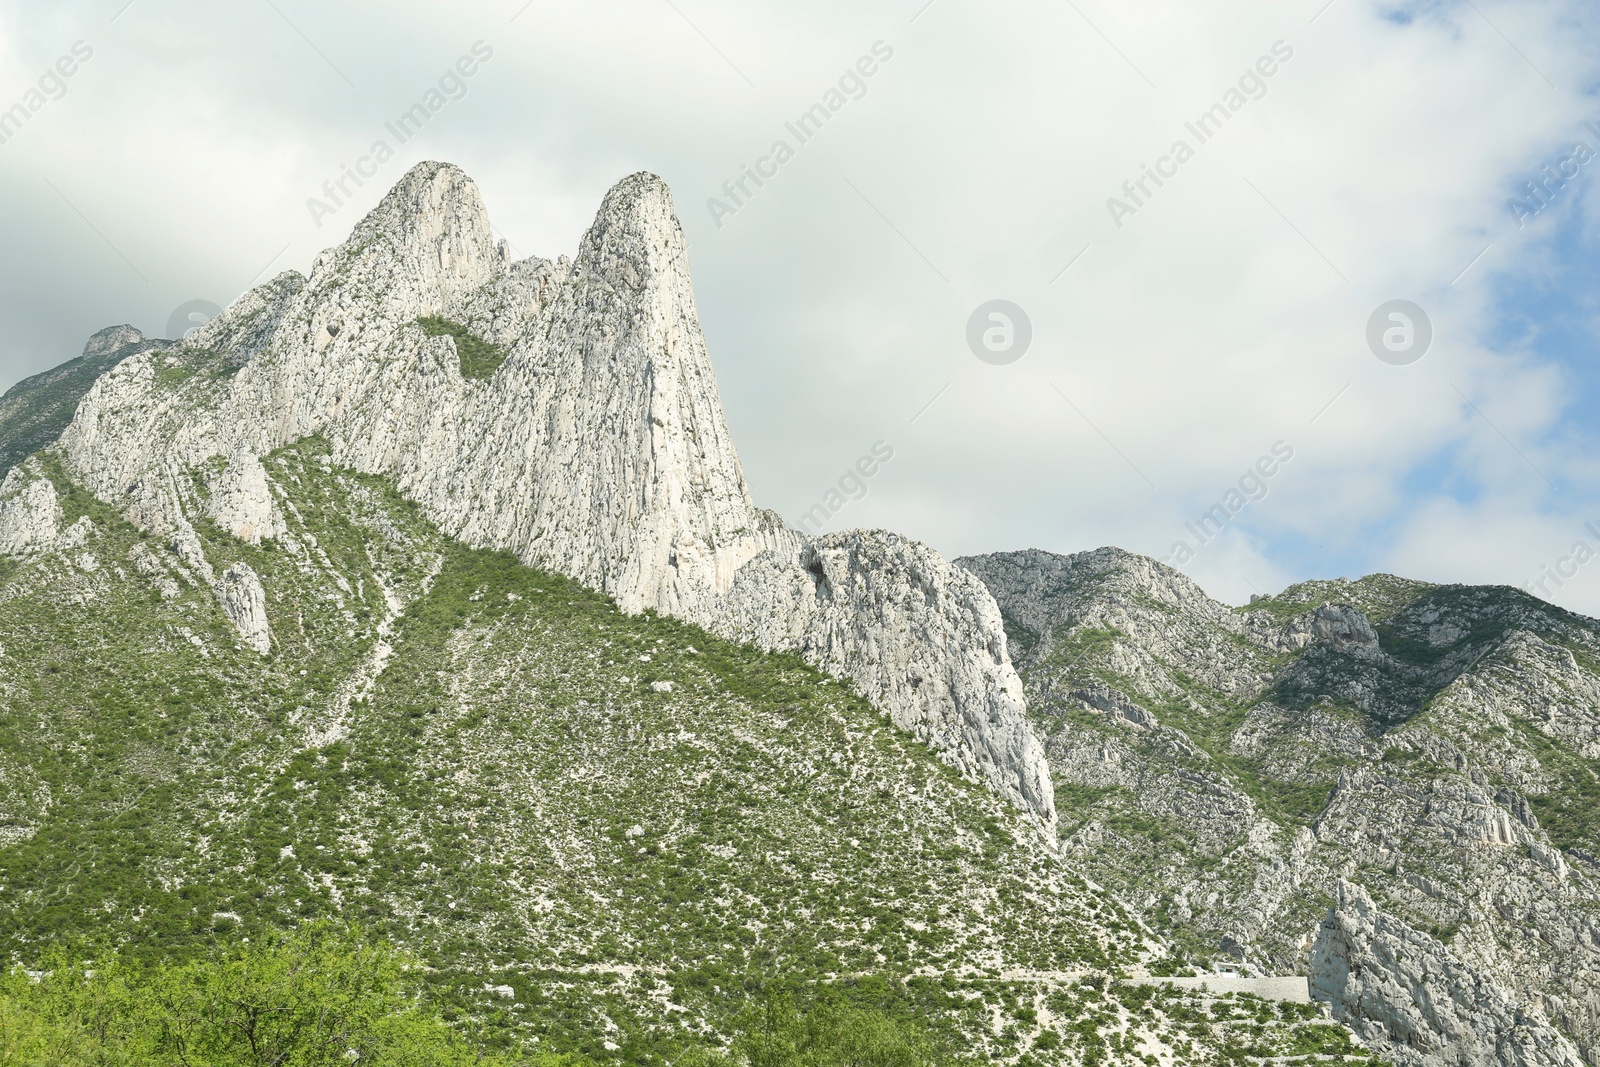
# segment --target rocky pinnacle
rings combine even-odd
[[[204,514],[245,540],[269,539],[280,525],[258,475],[261,456],[310,435],[325,437],[338,464],[392,478],[445,531],[472,545],[510,550],[526,563],[570,576],[612,596],[625,611],[657,610],[765,647],[788,650],[845,679],[958,768],[1053,825],[1055,805],[1043,750],[1031,730],[994,601],[982,584],[926,547],[888,533],[857,531],[810,540],[753,503],[728,431],[695,306],[685,244],[666,185],[652,174],[630,175],[608,193],[575,258],[513,260],[493,231],[476,185],[453,165],[429,162],[414,167],[340,245],[319,254],[308,278],[289,272],[253,290],[179,345],[130,357],[95,383],[59,443],[69,472],[139,525],[169,537],[181,556],[197,556],[192,520]],[[487,379],[463,375],[453,337],[432,335],[416,321],[427,316],[459,323],[506,356]]]

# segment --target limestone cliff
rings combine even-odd
[[[428,163],[413,168],[343,244],[319,255],[308,279],[289,272],[257,288],[179,345],[128,358],[92,387],[59,444],[69,470],[98,497],[171,541],[208,581],[216,581],[195,549],[194,521],[202,515],[248,542],[271,537],[282,524],[262,479],[259,457],[301,438],[321,436],[339,465],[392,477],[433,522],[468,544],[508,549],[529,564],[566,574],[610,595],[628,612],[654,609],[776,649],[790,649],[861,686],[878,705],[960,768],[1051,823],[1055,812],[1042,748],[1032,734],[993,600],[981,585],[925,547],[890,535],[863,533],[812,543],[753,504],[725,422],[695,307],[684,241],[665,183],[648,173],[627,177],[608,193],[575,259],[513,261],[494,234],[476,186],[452,165]],[[418,321],[446,320],[504,358],[487,375],[466,373],[457,342]],[[269,648],[264,632],[240,625],[252,647]]]
[[[1380,574],[1358,581],[1308,582],[1239,609],[1220,604],[1171,567],[1114,548],[1063,556],[1032,550],[960,560],[989,586],[1004,613],[1034,723],[1049,755],[1068,852],[1204,962],[1270,973],[1310,973],[1313,993],[1381,1052],[1407,1064],[1600,1064],[1600,808],[1600,625],[1508,588],[1434,586]]]
[[[1381,911],[1360,886],[1341,881],[1334,907],[1319,929],[1311,958],[1312,995],[1334,1007],[1334,1015],[1407,1067],[1428,1067],[1445,1064],[1455,1067],[1580,1067],[1584,1062],[1572,1042],[1540,1015],[1522,1010],[1496,980],[1464,966],[1436,939]]]

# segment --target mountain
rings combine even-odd
[[[513,261],[494,236],[475,186],[457,168],[431,162],[414,168],[340,246],[257,288],[186,339],[132,353],[95,379],[57,440],[12,468],[0,492],[0,954],[34,968],[55,948],[159,961],[323,917],[353,919],[418,954],[449,1019],[495,1038],[626,1063],[678,1062],[697,1046],[715,1048],[766,990],[832,991],[923,1027],[950,1054],[1018,1065],[1129,1062],[1236,1063],[1303,1055],[1338,1064],[1376,1061],[1318,1005],[1225,992],[1061,848],[1051,773],[1009,658],[1000,609],[980,578],[913,541],[877,530],[808,539],[752,505],[722,414],[694,307],[682,237],[660,179],[636,174],[609,192],[575,259]]]
[[[987,584],[1002,611],[1033,723],[1047,747],[1067,848],[1089,873],[1199,960],[1231,959],[1256,971],[1309,973],[1314,995],[1376,1048],[1403,1064],[1579,1064],[1600,1060],[1600,624],[1506,587],[1437,586],[1386,576],[1304,583],[1238,610],[1215,602],[1176,569],[1117,549],[1066,556],[1027,550],[958,560]]]
[[[16,383],[0,399],[0,478],[28,455],[54,442],[71,421],[80,401],[99,377],[129,356],[171,343],[145,337],[131,326],[116,326],[95,333],[79,357]]]
[[[414,167],[342,245],[320,254],[308,279],[290,271],[250,292],[174,349],[125,362],[98,380],[60,440],[66,470],[101,500],[118,501],[130,521],[172,539],[204,574],[193,525],[202,514],[253,540],[282,522],[262,487],[261,456],[313,434],[326,438],[334,463],[388,477],[446,533],[474,546],[509,550],[525,563],[568,575],[614,598],[625,611],[657,610],[765,648],[790,651],[860,685],[883,708],[968,775],[985,781],[1048,824],[1056,817],[1043,753],[1026,724],[1020,684],[1004,654],[1000,618],[979,582],[922,546],[890,535],[861,531],[810,540],[753,506],[724,419],[695,309],[683,239],[665,184],[651,174],[630,176],[609,192],[575,259],[510,261],[474,185],[458,168],[432,162]],[[457,337],[465,335],[497,355],[470,376]],[[225,461],[210,483],[193,473]]]

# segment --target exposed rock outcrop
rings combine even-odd
[[[191,517],[204,514],[244,540],[255,541],[279,529],[258,457],[311,434],[326,438],[336,463],[390,477],[446,532],[470,544],[508,549],[527,563],[569,575],[612,596],[628,612],[653,609],[774,648],[790,649],[863,687],[869,697],[963,770],[1051,822],[1055,814],[1043,752],[1030,731],[995,604],[981,584],[925,547],[903,539],[865,533],[811,543],[753,504],[728,432],[694,305],[685,245],[665,183],[649,173],[628,177],[608,193],[574,260],[512,262],[492,230],[475,184],[453,166],[430,162],[415,166],[343,244],[319,255],[308,279],[288,273],[254,290],[175,348],[129,359],[95,384],[60,442],[68,466],[97,496],[196,555]],[[423,316],[451,319],[506,355],[488,381],[464,376],[452,337],[432,336],[417,323]]]
[[[1571,1042],[1544,1018],[1519,1007],[1494,980],[1464,966],[1436,939],[1381,911],[1364,890],[1349,882],[1340,882],[1336,901],[1317,933],[1310,960],[1310,978],[1313,997],[1333,1006],[1335,1017],[1355,1030],[1365,1041],[1407,1067],[1582,1067],[1584,1062]]]
[[[271,650],[270,626],[264,589],[258,575],[247,563],[238,562],[225,569],[215,587],[215,592],[225,614],[239,630],[245,645],[264,655]]]
[[[732,636],[768,647],[799,650],[809,661],[855,682],[862,692],[969,776],[986,783],[1021,806],[1043,813],[1054,813],[1054,793],[1044,752],[1028,723],[1021,685],[1007,657],[1002,624],[993,597],[971,573],[948,563],[925,545],[883,531],[849,531],[823,536],[796,549],[766,553],[738,571],[718,628]]]
[[[252,544],[259,544],[263,538],[280,537],[284,531],[284,523],[272,499],[265,469],[257,456],[247,451],[235,454],[217,474],[207,482],[208,496],[205,506],[205,514],[234,537]]]
[[[91,337],[79,357],[16,383],[0,397],[0,475],[4,475],[24,458],[54,441],[73,418],[76,407],[97,378],[124,359],[139,352],[165,346],[171,342],[146,338],[133,326],[121,325],[103,329]]]
[[[0,553],[15,556],[54,548],[60,535],[64,516],[54,485],[33,466],[26,464],[10,471],[0,485]]]
[[[1506,1010],[1483,1034],[1471,1009],[1416,1010],[1407,981],[1371,982],[1352,995],[1348,1012],[1364,1014],[1372,1041],[1426,1050],[1415,1063],[1518,1062],[1511,1034],[1559,1033],[1589,1065],[1600,1063],[1600,898],[1592,800],[1600,744],[1600,625],[1506,588],[1440,587],[1381,575],[1358,581],[1309,582],[1240,609],[1217,603],[1171,567],[1117,549],[1066,555],[1017,551],[961,560],[991,588],[1004,615],[1031,711],[1050,760],[1067,848],[1096,880],[1123,894],[1155,924],[1194,946],[1202,963],[1233,959],[1264,973],[1304,972],[1315,928],[1345,881],[1382,902],[1385,935],[1373,943],[1419,945],[1394,932],[1403,926],[1425,940],[1460,990],[1497,990]],[[1331,1003],[1338,989],[1327,984],[1313,992]]]

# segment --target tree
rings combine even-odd
[[[55,957],[37,977],[17,969],[0,981],[0,1067],[113,1067],[136,1064],[154,1067],[438,1067],[505,1067],[528,1060],[484,1053],[445,1025],[409,988],[407,960],[385,943],[365,943],[354,930],[324,922],[287,934],[272,933],[253,943],[246,939],[206,959],[158,964],[138,971],[115,959],[86,966]]]

